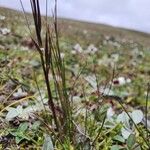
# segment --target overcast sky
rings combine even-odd
[[[124,27],[142,31],[150,33],[150,0],[58,0],[58,15],[62,17],[75,19],[101,23],[109,24],[115,26]],[[21,9],[20,3],[19,0],[0,0],[0,6],[3,6],[17,9]],[[25,8],[28,11],[30,11],[30,7],[29,0],[22,0]],[[40,0],[41,4],[42,12],[44,13],[45,4],[45,0]],[[51,12],[52,7],[50,6],[49,12]],[[51,1],[53,0],[48,0]]]

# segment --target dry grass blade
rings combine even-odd
[[[36,32],[37,38],[39,45],[40,46],[42,46],[41,29],[41,15],[40,11],[39,2],[38,0],[30,0],[32,11],[33,16],[35,25]]]
[[[70,138],[71,136],[71,130],[73,123],[72,125],[71,116],[72,112],[70,105],[70,103],[67,92],[65,74],[65,69],[63,61],[61,58],[60,54],[59,41],[58,33],[57,16],[57,1],[55,1],[55,5],[54,22],[54,33],[51,32],[50,27],[48,23],[47,16],[47,9],[46,12],[46,23],[45,36],[42,41],[42,38],[41,33],[42,29],[40,8],[39,4],[39,0],[30,0],[34,22],[36,34],[37,42],[33,37],[32,40],[36,48],[39,53],[41,60],[43,70],[43,74],[44,76],[47,89],[48,97],[49,99],[48,104],[52,112],[57,131],[60,131],[60,128],[62,128],[64,132],[64,134],[67,134]],[[63,119],[59,118],[59,115],[57,115],[56,110],[57,112],[55,104],[50,83],[49,75],[50,71],[52,73],[55,90],[55,93],[59,102],[60,108],[62,112]],[[58,82],[57,76],[59,77],[59,81]],[[44,49],[42,51],[41,47],[42,48]]]
[[[48,62],[50,58],[48,57],[50,56],[48,51],[50,50],[49,46],[48,45],[49,41],[48,40],[48,32],[46,31],[45,47],[44,51],[45,49],[45,55],[44,57],[44,52],[40,49],[43,47],[42,42],[41,32],[42,28],[41,21],[41,15],[40,11],[39,0],[30,0],[32,11],[34,22],[35,28],[37,39],[38,42],[36,42],[32,37],[32,40],[34,43],[38,52],[39,52],[41,60],[43,71],[45,79],[45,81],[47,89],[48,96],[49,100],[48,103],[53,115],[54,120],[57,130],[59,130],[59,126],[56,113],[55,106],[53,100],[51,89],[49,81],[49,71]]]

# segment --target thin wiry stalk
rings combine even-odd
[[[106,115],[105,115],[99,130],[96,136],[91,145],[94,146],[95,143],[101,134],[106,118]]]
[[[49,106],[52,111],[53,116],[54,120],[57,130],[59,130],[59,126],[56,113],[55,106],[54,104],[52,95],[49,81],[49,70],[48,63],[50,58],[48,54],[48,44],[49,42],[47,37],[48,31],[46,35],[45,47],[45,51],[47,55],[46,54],[44,59],[44,55],[41,49],[42,45],[41,28],[42,28],[41,23],[41,16],[40,11],[39,0],[30,0],[32,11],[34,22],[35,27],[36,31],[37,41],[39,42],[37,42],[32,38],[33,41],[36,47],[38,52],[39,52],[41,60],[43,70],[46,84],[48,95],[49,100],[48,102]]]
[[[60,77],[61,78],[61,82],[59,83],[57,83],[59,96],[60,98],[62,108],[64,112],[64,117],[66,121],[65,124],[66,124],[65,127],[67,131],[69,127],[69,133],[71,129],[70,130],[71,120],[71,115],[70,115],[71,113],[70,104],[67,92],[66,91],[66,86],[65,69],[64,64],[62,59],[60,55],[59,39],[58,30],[57,12],[57,0],[55,0],[54,18],[54,30],[56,39],[56,43],[55,47],[56,49],[57,50],[53,51],[56,63],[56,71]]]
[[[85,137],[87,137],[85,138],[90,140],[91,138],[87,135],[86,135],[82,132],[77,124],[73,121],[72,121],[76,128],[79,133]]]
[[[54,23],[56,38],[56,45],[58,49],[58,52],[59,60],[61,60],[60,51],[59,42],[59,40],[58,36],[59,38],[58,31],[58,27],[57,14],[57,0],[55,0],[55,4],[54,15]],[[62,63],[60,62],[61,67],[62,67]]]
[[[41,16],[39,4],[39,0],[30,0],[32,11],[33,16],[35,25],[36,33],[39,46],[42,46],[41,29],[42,28],[41,25]]]
[[[65,108],[65,107],[63,99],[61,92],[62,88],[61,90],[61,85],[60,84],[57,80],[56,76],[56,72],[60,72],[59,67],[58,69],[59,61],[61,61],[56,59],[58,59],[57,56],[57,55],[54,50],[55,49],[53,45],[53,43],[51,40],[51,45],[53,52],[52,50],[53,54],[53,57],[51,57],[51,61],[50,62],[52,74],[54,79],[54,83],[56,88],[56,92],[58,93],[58,97],[61,103],[62,109],[64,112]],[[55,62],[56,64],[56,69],[55,66]],[[51,38],[48,39],[53,40]],[[60,74],[59,76],[61,77]]]
[[[88,111],[86,106],[85,110],[86,109],[84,122],[85,134],[86,136],[87,134],[87,129],[88,123],[87,125],[88,121]],[[86,93],[85,92],[85,88],[86,87],[82,86],[83,96],[86,102],[87,102]]]
[[[71,88],[72,88],[72,89],[69,93],[69,96],[70,94],[72,105],[73,103],[74,90],[73,92],[74,87],[75,88],[77,81],[80,77],[83,72],[84,68],[85,69],[87,65],[86,63],[80,70],[76,76],[76,78],[75,78]]]
[[[33,41],[36,48],[39,53],[41,60],[44,75],[48,94],[49,99],[48,103],[53,115],[54,121],[57,128],[57,131],[61,127],[63,127],[65,133],[71,137],[72,137],[71,133],[72,125],[72,121],[71,115],[72,113],[68,96],[66,89],[65,66],[64,68],[64,65],[62,58],[61,60],[59,44],[57,21],[57,0],[55,0],[55,4],[54,21],[54,30],[55,40],[53,41],[52,33],[50,31],[47,20],[47,9],[46,12],[46,32],[44,40],[45,41],[44,48],[44,53],[42,50],[43,45],[41,33],[42,28],[41,19],[40,9],[38,0],[30,0],[31,4],[32,11],[35,27],[37,42],[32,38]],[[63,122],[60,127],[60,122],[59,117],[57,117],[55,107],[54,100],[52,94],[49,78],[49,74],[50,70],[52,73],[55,87],[56,91],[55,90],[56,94],[57,95],[61,105],[61,108],[63,112],[63,116],[64,122]],[[57,75],[60,77],[60,81],[57,81],[56,75],[57,77]]]
[[[32,37],[31,31],[28,19],[26,15],[26,12],[23,5],[22,0],[20,0],[20,2],[23,12],[26,22],[27,26],[28,29],[31,37]]]
[[[45,107],[42,95],[40,88],[38,84],[38,82],[34,71],[34,77],[35,83],[37,87],[37,89],[39,93],[41,99],[42,105],[43,103],[44,110],[46,113],[46,107]]]
[[[148,83],[147,91],[146,100],[145,114],[145,122],[147,133],[147,140],[148,138],[148,133],[149,135],[148,128],[148,102],[150,89],[150,83]]]
[[[115,74],[116,68],[114,64],[113,70],[110,81],[111,83],[109,87],[109,91],[110,93],[111,87],[112,89],[112,84],[115,77]],[[109,94],[109,93],[108,93],[108,94]]]

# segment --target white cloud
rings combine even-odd
[[[58,12],[59,16],[63,17],[89,21],[102,23],[106,23],[111,25],[130,28],[142,31],[149,32],[150,34],[150,13],[149,8],[150,4],[150,0],[99,0],[58,0]],[[19,0],[4,0],[0,0],[0,5],[18,9],[21,8],[20,5]],[[24,4],[25,9],[28,11],[30,10],[29,0],[22,0]],[[45,4],[45,0],[40,0],[41,4],[41,7],[44,13]],[[52,6],[49,10],[50,13],[52,8]],[[14,2],[10,4],[10,1]]]

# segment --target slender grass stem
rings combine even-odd
[[[147,140],[148,138],[149,133],[148,130],[148,102],[150,89],[150,83],[148,83],[147,88],[146,102],[145,111],[145,122],[147,133]]]

